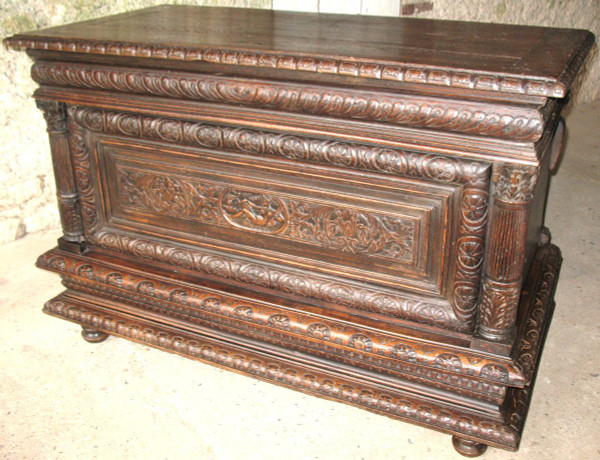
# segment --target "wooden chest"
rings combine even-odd
[[[163,6],[7,38],[6,46],[26,50],[34,60],[32,76],[40,85],[34,96],[48,123],[64,235],[56,248],[39,257],[38,266],[60,273],[67,290],[45,305],[45,312],[83,325],[83,338],[94,343],[114,334],[282,385],[453,434],[456,449],[466,455],[478,455],[487,445],[517,449],[549,320],[561,257],[542,224],[550,171],[560,152],[564,127],[559,115],[570,86],[594,38],[586,31],[390,18],[304,14],[261,10]]]

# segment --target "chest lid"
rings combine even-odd
[[[301,72],[302,78],[328,79],[354,78],[366,86],[375,83],[401,83],[433,88],[467,89],[500,94],[507,93],[560,98],[565,97],[575,75],[594,40],[594,36],[587,31],[538,27],[385,17],[305,13],[250,9],[163,5],[108,17],[16,35],[4,41],[9,48],[46,50],[62,52],[161,60],[163,67],[181,68],[184,63],[206,63],[225,65],[227,69],[258,68],[284,72]]]

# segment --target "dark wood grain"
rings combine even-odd
[[[542,224],[551,166],[562,137],[560,114],[566,93],[594,38],[588,32],[515,26],[215,8],[162,6],[102,19],[19,35],[4,41],[8,46],[26,49],[34,61],[32,76],[41,86],[34,94],[47,119],[64,233],[58,247],[39,257],[37,266],[58,273],[69,290],[46,304],[45,312],[83,325],[83,338],[93,343],[114,334],[288,387],[452,434],[455,448],[465,456],[479,456],[488,445],[515,450],[519,444],[544,341],[552,315],[561,257]]]
[[[577,30],[400,18],[302,13],[266,10],[220,8],[164,5],[130,13],[16,35],[5,43],[15,48],[36,48],[181,60],[192,60],[350,75],[451,86],[564,97],[574,74],[568,68],[575,67],[593,43],[593,36],[587,31]]]

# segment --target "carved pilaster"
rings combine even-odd
[[[533,194],[537,179],[537,168],[531,166],[498,164],[494,168],[492,178],[492,203],[490,209],[490,221],[486,248],[486,263],[482,285],[477,332],[478,338],[499,344],[509,343],[514,333],[520,294],[523,280],[523,272],[526,253],[527,227]],[[498,345],[486,345],[480,340],[475,340],[476,346],[495,352],[508,353],[507,347]]]
[[[53,101],[37,100],[36,105],[42,111],[47,124],[47,130],[49,134],[50,144],[58,198],[58,204],[63,232],[63,240],[70,242],[80,242],[83,238],[83,230],[78,195],[75,185],[69,147],[66,110],[63,103]]]

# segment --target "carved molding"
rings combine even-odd
[[[387,216],[365,210],[325,204],[298,197],[279,196],[260,191],[236,188],[206,180],[123,167],[117,167],[118,187],[121,203],[163,215],[264,233],[288,240],[305,243],[352,254],[362,254],[399,261],[411,261],[415,251],[414,242],[415,224],[409,217]]]
[[[250,154],[282,157],[292,160],[331,165],[409,177],[415,177],[445,183],[459,183],[483,190],[488,188],[490,166],[483,163],[389,148],[338,141],[324,140],[289,134],[230,127],[170,118],[150,116],[88,108],[70,107],[69,114],[78,124],[92,131],[123,135],[138,138],[154,139],[171,143],[211,148],[232,150]]]
[[[89,240],[90,235],[100,226],[101,219],[96,201],[94,186],[94,181],[91,172],[90,152],[85,139],[84,131],[75,123],[70,122],[69,141],[71,156],[71,160],[73,164],[74,176],[75,183],[79,194],[84,233]]]
[[[569,89],[572,93],[576,92],[572,84],[578,73],[581,77],[587,73],[584,68],[583,70],[584,63],[587,59],[588,66],[592,61],[590,58],[593,53],[589,53],[590,48],[594,46],[596,39],[593,34],[588,33],[577,49],[572,54],[573,57],[568,66],[565,67],[557,79],[558,82],[562,82],[565,90],[563,91],[564,95],[559,97],[566,97],[566,89]]]
[[[368,382],[348,381],[334,376],[331,372],[288,362],[284,365],[276,359],[254,356],[243,349],[181,331],[174,333],[167,327],[161,328],[144,320],[136,319],[112,310],[108,313],[99,308],[69,299],[68,292],[47,303],[44,309],[47,313],[73,321],[93,329],[128,338],[156,347],[174,351],[190,357],[210,362],[293,388],[319,395],[348,402],[388,416],[410,419],[445,431],[456,432],[484,441],[517,447],[531,396],[531,385],[508,392],[504,421],[482,419],[472,413],[457,412],[444,406],[412,399],[400,391],[371,387]],[[560,253],[556,247],[549,244],[539,270],[520,338],[516,360],[531,378],[539,364],[539,355],[551,317],[553,304],[552,298],[560,265]],[[162,288],[172,293],[169,298],[189,308],[190,302],[180,289],[174,289],[167,283],[126,273],[121,274],[110,270],[99,272],[81,256],[69,255],[68,261],[54,250],[41,257],[44,267],[71,273],[74,268],[81,279],[95,280],[100,275],[112,291],[118,289],[133,294],[127,287],[127,282],[137,283],[137,292],[145,297],[164,298]],[[403,362],[412,363],[418,356],[412,343],[395,343],[395,358]],[[306,336],[329,340],[333,329],[319,323],[312,323],[305,331]],[[483,378],[504,379],[504,369],[487,361],[478,372]],[[440,368],[464,369],[465,360],[458,366],[453,356],[433,352]],[[252,318],[254,310],[249,306],[232,304],[230,313],[244,321]],[[219,303],[212,297],[198,298],[206,312],[219,312],[227,302]],[[356,343],[369,344],[360,333],[349,336]],[[283,318],[274,318],[272,323],[287,324]],[[371,344],[376,347],[375,336],[370,336]],[[294,324],[290,320],[289,330],[294,332]],[[361,352],[365,353],[364,347],[354,347]],[[348,330],[343,332],[346,338],[352,331]],[[477,359],[468,360],[477,365]],[[160,290],[152,294],[152,289]]]
[[[120,69],[98,66],[91,67],[73,63],[68,64],[39,61],[32,67],[32,78],[41,84],[105,90],[224,103],[303,113],[315,114],[389,123],[513,139],[523,141],[536,141],[543,135],[544,124],[540,114],[536,109],[514,108],[498,106],[496,111],[490,109],[490,104],[454,101],[405,95],[396,95],[335,88],[315,87],[256,81],[242,81],[230,78],[188,73],[178,73],[139,69]]]
[[[476,310],[478,304],[481,276],[485,251],[485,241],[488,218],[488,190],[467,187],[463,190],[459,232],[456,242],[456,271],[452,291],[454,310],[458,318],[470,327],[474,326]]]
[[[429,366],[427,355],[422,363],[417,362],[415,350],[409,346],[400,344],[393,348],[387,359],[379,354],[374,354],[369,347],[369,338],[363,334],[355,334],[347,340],[343,339],[336,341],[318,339],[319,333],[325,338],[337,328],[324,325],[330,322],[318,320],[305,329],[305,324],[294,323],[292,317],[287,314],[273,314],[265,318],[259,308],[258,320],[253,319],[258,309],[245,304],[237,306],[230,317],[229,305],[219,296],[212,294],[202,299],[200,305],[201,311],[179,304],[175,309],[166,301],[142,299],[140,295],[109,286],[99,288],[86,280],[77,280],[67,277],[64,284],[71,289],[96,295],[100,293],[106,298],[116,301],[123,301],[142,308],[227,332],[246,336],[276,345],[297,350],[309,354],[393,376],[401,376],[405,379],[459,394],[494,403],[500,403],[507,393],[502,383],[509,379],[506,366],[499,365],[500,372],[490,376],[485,365],[480,374],[470,375],[471,369],[467,369],[460,375],[453,372],[447,372],[438,366]],[[207,318],[212,313],[221,314],[225,317],[219,317],[215,314]],[[245,322],[239,327],[241,318]],[[384,346],[378,353],[384,353]],[[191,316],[185,311],[193,311]],[[343,328],[337,331],[344,334]],[[486,379],[481,381],[477,376]],[[430,353],[436,351],[427,349]]]
[[[560,250],[551,243],[540,250],[546,252],[542,265],[541,275],[531,290],[536,294],[531,298],[527,313],[527,319],[519,333],[519,337],[515,349],[515,363],[522,367],[526,380],[531,380],[534,374],[536,366],[539,361],[539,356],[546,331],[549,326],[553,311],[553,297],[558,279],[562,258]]]
[[[466,385],[473,390],[500,395],[499,390],[481,382],[471,381],[467,384],[451,374],[440,375],[437,371],[423,370],[422,366],[449,370],[473,378],[478,376],[498,384],[523,384],[519,369],[511,367],[508,362],[503,362],[464,351],[459,354],[450,354],[444,348],[382,332],[366,333],[350,326],[304,312],[287,310],[252,300],[242,300],[224,293],[194,288],[144,274],[133,274],[123,269],[105,265],[98,262],[53,250],[39,257],[37,265],[42,268],[57,271],[70,283],[76,283],[76,291],[85,288],[105,294],[109,292],[148,308],[155,306],[159,311],[191,321],[195,318],[202,318],[222,324],[235,326],[240,334],[244,328],[251,332],[268,333],[267,325],[290,332],[288,341],[307,344],[317,349],[326,350],[330,353],[351,356],[366,363],[375,364],[389,370],[399,370],[424,378],[431,378],[452,385]],[[324,346],[324,342],[346,348],[337,350]],[[444,360],[450,360],[453,364],[451,369],[443,364]],[[365,353],[357,356],[356,349]]]
[[[475,71],[437,68],[433,69],[413,64],[409,65],[390,65],[386,63],[337,60],[318,56],[299,56],[269,53],[169,46],[157,46],[111,42],[84,41],[72,39],[22,38],[16,36],[5,41],[6,45],[16,49],[37,49],[114,56],[125,56],[193,62],[202,62],[238,66],[277,69],[346,76],[370,79],[423,84],[476,90],[561,98],[566,95],[566,90],[580,65],[570,65],[565,73],[556,81],[549,81],[541,79],[526,78],[516,75],[502,77]],[[577,55],[580,61],[585,55],[584,51],[593,44],[593,38],[588,37],[581,45]]]
[[[331,280],[327,278],[270,266],[256,262],[250,262],[202,250],[177,247],[140,237],[133,238],[110,231],[100,230],[89,237],[90,242],[100,247],[158,262],[179,266],[212,276],[276,290],[282,292],[311,298],[355,309],[450,329],[463,330],[465,326],[455,318],[445,305],[414,299],[409,296],[392,295],[373,289],[361,288],[345,282]]]
[[[531,384],[520,390],[512,390],[508,400],[506,421],[508,425],[517,432],[522,431],[529,405],[536,372],[540,362],[540,356],[545,338],[550,325],[554,308],[554,295],[562,261],[560,250],[553,244],[549,244],[539,250],[544,252],[537,282],[533,285],[531,298],[529,302],[529,309],[525,312],[523,326],[517,339],[514,355],[514,362],[522,367],[525,376]]]

